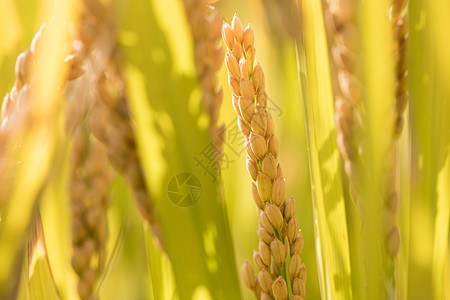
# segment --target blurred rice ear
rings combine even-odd
[[[11,184],[12,188],[8,196],[8,214],[3,216],[0,229],[0,282],[0,293],[5,292],[17,255],[25,245],[25,238],[32,216],[32,212],[50,169],[56,144],[55,139],[57,123],[61,116],[64,104],[60,102],[61,96],[61,89],[57,90],[55,86],[64,87],[67,67],[63,62],[66,55],[68,35],[66,28],[63,24],[71,22],[74,12],[70,4],[58,2],[54,8],[52,3],[47,4],[55,14],[50,26],[47,26],[48,36],[40,40],[42,44],[36,52],[38,62],[32,72],[33,80],[30,85],[29,112],[22,124],[17,125],[21,132],[15,138],[20,138],[21,152],[11,159],[15,162],[20,161],[20,165],[15,165],[16,170],[14,178]],[[27,188],[23,188],[23,182],[27,182]],[[0,299],[5,297],[1,294]]]

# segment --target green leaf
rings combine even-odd
[[[18,288],[17,296],[17,300],[30,300],[29,288],[28,283],[28,265],[27,256],[29,255],[25,255],[26,257],[25,256],[24,262],[22,266],[20,282]]]
[[[151,299],[149,293],[149,283],[150,279],[148,270],[145,263],[146,259],[146,246],[144,238],[145,236],[142,220],[138,212],[131,192],[122,177],[114,185],[111,192],[114,197],[113,203],[108,210],[108,227],[109,235],[107,247],[108,258],[106,266],[98,286],[98,293],[101,299]]]
[[[177,294],[175,281],[173,272],[172,267],[168,258],[166,254],[160,249],[158,249],[153,241],[153,237],[149,228],[148,224],[144,224],[144,228],[146,239],[147,259],[148,259],[150,274],[152,281],[151,289],[153,298],[151,299],[178,299]]]
[[[221,186],[212,177],[197,165],[195,159],[205,147],[211,146],[206,126],[205,118],[200,111],[200,93],[195,89],[196,84],[191,55],[188,63],[181,61],[177,57],[192,47],[187,39],[179,38],[179,33],[189,32],[180,2],[172,1],[164,4],[139,0],[130,3],[126,2],[126,11],[123,22],[121,41],[125,45],[126,75],[129,86],[131,110],[135,118],[139,151],[150,190],[156,205],[165,249],[172,264],[176,284],[180,299],[187,299],[203,297],[207,299],[240,299],[240,293],[232,241]],[[185,197],[193,203],[182,208],[170,194],[169,190]],[[176,178],[181,180],[181,173],[192,175],[193,185],[181,184],[178,192]]]
[[[393,41],[392,26],[387,14],[392,1],[386,0],[361,2],[359,9],[360,17],[360,26],[361,54],[363,65],[362,77],[364,114],[365,134],[362,149],[362,162],[359,169],[364,170],[362,178],[362,188],[361,212],[364,262],[366,285],[366,295],[368,299],[379,299],[383,297],[390,299],[395,298],[395,263],[392,258],[387,252],[386,239],[382,232],[380,188],[385,178],[385,159],[394,141],[391,133],[395,124],[394,112],[395,106],[394,81]]]
[[[435,108],[437,120],[435,121],[433,130],[437,131],[437,139],[432,154],[436,160],[436,186],[435,190],[437,194],[436,205],[436,213],[434,223],[434,236],[431,278],[434,299],[443,299],[445,261],[447,256],[449,225],[450,203],[450,120],[447,115],[450,110],[450,87],[448,83],[448,78],[450,78],[450,36],[442,29],[450,28],[450,3],[447,1],[437,0],[427,2],[431,18],[431,40],[434,40],[436,44],[436,92],[435,97],[437,101]]]
[[[416,133],[412,137],[412,172],[411,231],[409,271],[409,283],[408,296],[413,299],[417,299],[431,296],[435,299],[442,299],[444,267],[448,244],[449,210],[449,142],[449,122],[448,117],[450,94],[450,88],[448,84],[450,61],[450,41],[447,33],[443,28],[448,28],[450,15],[448,1],[416,1],[411,3],[409,7],[410,17],[410,85],[411,105],[410,103],[412,131]]]
[[[55,299],[60,299],[53,277],[50,267],[48,259],[41,217],[39,211],[34,217],[28,247],[28,268],[29,288],[30,300],[46,299],[50,300]]]
[[[316,248],[321,295],[323,299],[352,299],[351,271],[345,206],[341,183],[339,165],[339,154],[337,148],[333,117],[333,102],[325,32],[320,1],[304,0],[302,5],[304,33],[304,42],[299,38],[297,47],[301,89],[305,117],[313,198],[313,209],[315,225],[316,243]]]

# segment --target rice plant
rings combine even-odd
[[[2,96],[0,138],[0,299],[400,299],[450,299],[450,262],[449,233],[450,205],[450,84],[450,2],[442,0],[391,1],[323,0],[238,1],[196,0],[83,0],[61,1],[3,0],[0,4],[0,92]]]

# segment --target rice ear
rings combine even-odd
[[[303,240],[298,232],[298,224],[295,218],[295,204],[292,197],[287,203],[285,193],[286,185],[282,173],[280,165],[277,160],[279,153],[279,145],[275,134],[274,123],[267,110],[267,95],[265,89],[265,79],[263,70],[260,64],[255,65],[254,30],[249,26],[244,30],[241,38],[241,22],[235,14],[232,26],[225,23],[222,30],[225,43],[228,48],[225,64],[228,70],[229,85],[233,95],[233,105],[239,118],[239,124],[246,141],[245,145],[247,154],[247,168],[253,180],[252,187],[253,199],[260,212],[260,218],[257,233],[260,240],[259,245],[259,252],[254,253],[254,262],[259,271],[257,282],[261,285],[262,294],[256,288],[250,287],[258,299],[287,299],[288,295],[292,295],[291,278],[284,272],[278,273],[277,266],[282,267],[292,260],[292,254],[299,258],[303,248]],[[301,259],[298,264],[289,265],[290,270],[296,274],[300,274]],[[234,34],[234,43],[229,41]],[[239,68],[235,65],[239,61]],[[287,291],[290,285],[291,290]]]

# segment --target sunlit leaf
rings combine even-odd
[[[156,247],[152,237],[150,229],[145,225],[146,243],[147,247],[147,257],[149,266],[151,281],[151,288],[153,299],[178,299],[174,277],[172,267],[168,258],[166,254],[160,249]]]
[[[108,223],[109,233],[107,249],[107,263],[101,279],[98,286],[98,293],[101,299],[109,299],[113,300],[128,299],[149,299],[149,289],[148,287],[150,279],[148,270],[145,263],[146,255],[146,245],[144,242],[144,232],[140,215],[138,213],[131,192],[126,186],[125,182],[121,179],[116,181],[111,192],[114,199],[112,204],[108,211]]]
[[[213,299],[240,299],[240,294],[232,242],[222,193],[216,180],[197,165],[195,159],[206,146],[211,146],[207,131],[199,110],[200,104],[199,92],[194,92],[196,84],[194,74],[190,74],[183,68],[179,68],[177,60],[173,58],[179,52],[190,46],[185,44],[182,39],[177,39],[177,47],[173,47],[164,34],[187,31],[181,28],[175,31],[165,30],[163,26],[187,26],[179,3],[173,2],[172,11],[164,11],[166,16],[155,17],[155,2],[133,1],[126,9],[123,26],[124,33],[130,43],[125,43],[126,63],[126,74],[130,92],[131,110],[136,120],[138,143],[140,154],[153,198],[157,205],[164,246],[172,265],[180,299],[188,299],[202,296]],[[159,22],[160,18],[171,18],[173,22]],[[184,182],[183,177],[192,181]]]
[[[313,209],[315,225],[316,247],[321,295],[324,299],[352,299],[351,272],[345,206],[341,183],[339,165],[339,154],[337,148],[333,117],[333,103],[325,32],[320,1],[309,1],[303,1],[303,12],[304,40],[299,39],[298,50],[298,60],[306,126],[312,189],[313,195]]]
[[[363,118],[366,129],[365,142],[362,146],[362,168],[368,175],[362,175],[363,184],[361,208],[363,251],[366,286],[366,296],[370,299],[379,299],[383,297],[391,298],[395,296],[395,263],[387,252],[387,247],[384,242],[386,240],[382,233],[382,216],[380,208],[380,189],[383,185],[383,181],[386,172],[384,169],[386,157],[393,141],[391,134],[394,123],[395,96],[394,91],[394,61],[392,51],[393,40],[392,36],[392,26],[387,15],[391,1],[376,1],[362,2],[359,9],[361,30],[361,53],[363,64],[362,78],[363,94],[363,100],[365,111]]]

